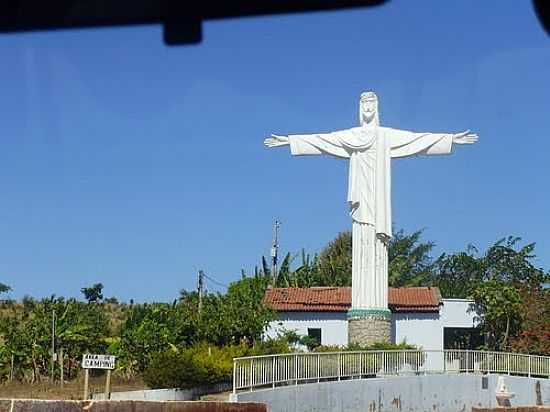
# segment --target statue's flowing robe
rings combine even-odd
[[[450,154],[452,149],[452,134],[440,133],[418,133],[378,126],[362,126],[324,134],[295,135],[288,136],[292,155],[318,155],[325,154],[349,160],[349,182],[347,199],[353,224],[352,237],[353,241],[352,272],[352,309],[387,309],[388,281],[388,263],[387,250],[388,242],[391,237],[391,159],[419,155],[435,155]]]

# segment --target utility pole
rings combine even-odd
[[[278,246],[279,248],[278,241],[278,230],[280,226],[281,222],[276,220],[273,226],[273,239],[271,251],[272,265],[272,271],[271,269],[273,286],[275,286],[277,279],[277,268]]]
[[[59,360],[60,376],[60,386],[63,387],[64,385],[64,351],[62,346],[59,351],[58,360]]]
[[[204,290],[204,272],[201,270],[199,270],[198,275],[198,299],[199,297],[198,310],[199,315],[200,317],[202,307],[202,303]]]
[[[52,315],[51,334],[52,332],[51,341],[51,380],[53,383],[55,374],[56,352],[55,349],[56,325],[56,312],[54,308],[52,311]]]

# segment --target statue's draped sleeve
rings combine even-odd
[[[452,142],[453,134],[445,133],[419,133],[396,129],[388,128],[384,128],[386,137],[389,141],[391,158],[399,158],[417,155],[443,155],[452,153]]]
[[[350,151],[346,147],[345,142],[346,136],[351,132],[348,130],[343,130],[330,133],[322,134],[289,135],[291,155],[317,155],[326,154],[341,158],[350,158]]]

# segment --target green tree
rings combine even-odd
[[[308,287],[317,286],[321,283],[319,278],[318,263],[318,258],[315,254],[312,258],[303,248],[300,255],[301,259],[300,265],[295,269],[291,271],[291,266],[298,255],[292,256],[288,253],[283,260],[277,278],[276,287]]]
[[[472,295],[472,289],[482,281],[484,277],[482,259],[476,256],[478,250],[473,246],[469,244],[465,251],[452,254],[444,254],[439,257],[435,263],[435,269],[431,285],[439,287],[443,297],[448,298],[470,298]]]
[[[13,305],[0,316],[0,332],[5,350],[5,354],[10,358],[3,361],[10,364],[13,356],[14,368],[13,373],[15,377],[28,380],[32,382],[39,381],[42,377],[50,374],[49,368],[51,360],[50,350],[52,338],[52,325],[53,313],[57,314],[55,341],[57,349],[64,348],[67,372],[66,376],[70,378],[72,371],[76,369],[83,353],[87,351],[93,352],[105,350],[105,339],[110,333],[108,320],[103,310],[98,305],[90,305],[71,299],[67,300],[60,297],[52,296],[38,301],[31,298],[26,298],[21,305]]]
[[[87,352],[94,353],[104,353],[107,348],[107,343],[106,339],[112,334],[109,319],[104,307],[99,305],[90,305],[80,302],[73,298],[67,300],[60,298],[56,301],[49,302],[44,308],[46,318],[51,312],[51,310],[55,310],[57,315],[56,338],[56,345],[58,349],[63,348],[67,373],[64,375],[70,378],[79,370],[80,362],[83,354]]]
[[[12,288],[10,286],[0,282],[0,294],[6,293],[12,291]]]
[[[225,329],[227,334],[223,342],[217,342],[220,344],[247,342],[253,343],[261,339],[261,336],[269,322],[274,319],[274,313],[263,304],[262,301],[269,283],[269,279],[261,276],[255,276],[251,277],[244,277],[240,280],[230,284],[226,294],[222,297],[220,308],[221,319],[218,318],[222,326],[221,329]]]
[[[429,284],[433,274],[435,263],[430,255],[435,243],[421,240],[422,230],[407,234],[402,230],[396,230],[389,243],[388,258],[389,263],[388,272],[390,286],[395,287],[421,286]],[[323,249],[319,256],[318,263],[318,286],[351,286],[352,250],[352,236],[349,230],[341,233]]]
[[[103,297],[102,291],[104,287],[102,283],[96,283],[89,287],[87,287],[81,288],[81,292],[84,296],[84,297],[88,302],[89,303],[95,303],[100,301],[104,298]]]
[[[196,326],[182,333],[181,324],[189,322],[188,316],[197,311],[195,306],[192,310],[186,311],[185,305],[181,304],[172,305],[164,303],[154,303],[152,304],[134,305],[129,312],[127,319],[121,327],[120,342],[114,347],[124,366],[126,374],[131,375],[142,372],[147,366],[153,355],[179,345],[190,344],[196,335]],[[190,334],[185,336],[185,332]]]
[[[534,299],[533,296],[540,296],[549,278],[549,274],[533,265],[535,244],[529,243],[521,246],[521,238],[510,236],[499,240],[492,245],[481,255],[474,246],[469,245],[465,252],[440,257],[436,264],[436,274],[433,279],[433,284],[440,287],[444,297],[474,298],[475,302],[475,310],[480,322],[480,326],[486,334],[488,347],[498,351],[510,348],[510,341],[515,339],[524,329],[532,327],[532,318],[537,317],[536,312],[542,313],[540,299]]]
[[[482,326],[488,334],[489,346],[494,349],[504,350],[509,348],[509,339],[518,336],[525,327],[526,323],[523,315],[528,297],[541,291],[549,279],[549,274],[533,265],[535,244],[531,243],[521,246],[521,238],[510,236],[498,241],[489,248],[485,255],[480,258],[483,274],[482,282],[473,285],[472,295],[476,301],[476,308],[482,322]]]
[[[475,301],[475,310],[479,317],[482,327],[487,334],[487,345],[490,349],[497,350],[502,350],[508,348],[508,341],[510,334],[519,332],[521,327],[521,318],[520,311],[522,307],[522,301],[520,291],[514,286],[493,279],[480,283],[473,289],[472,294]]]
[[[433,275],[435,264],[430,254],[435,246],[434,242],[422,242],[421,238],[423,231],[420,230],[407,235],[402,229],[394,232],[389,244],[388,256],[389,264],[388,270],[389,284],[393,287],[401,287],[424,286],[428,285]]]
[[[321,252],[319,256],[318,272],[319,286],[351,286],[352,250],[352,236],[350,231],[345,231],[339,233]]]

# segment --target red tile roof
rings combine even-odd
[[[305,312],[344,312],[351,308],[351,287],[314,287],[312,288],[275,288],[267,290],[263,300],[266,305],[277,311],[284,312],[294,311]],[[389,288],[389,307],[392,312],[438,312],[441,301],[441,295],[438,287],[414,287],[410,288]]]

